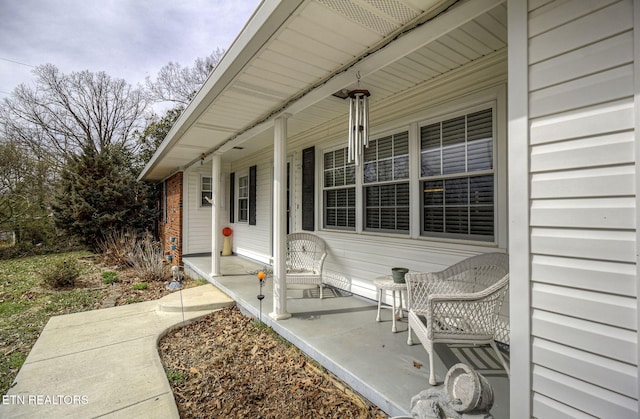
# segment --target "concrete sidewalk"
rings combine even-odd
[[[181,324],[183,320],[180,292],[175,292],[159,300],[50,318],[16,378],[16,385],[4,396],[0,405],[0,418],[93,418],[97,417],[124,418],[144,417],[163,418],[179,418],[178,411],[157,350],[157,341],[168,330]],[[184,321],[192,320],[235,302],[210,284],[181,291],[185,310]]]

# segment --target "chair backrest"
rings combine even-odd
[[[457,281],[456,289],[465,292],[475,293],[487,288],[496,283],[509,272],[509,266],[508,255],[501,253],[487,253],[470,257],[459,262],[442,271],[432,274],[438,278],[450,281]]]
[[[323,262],[326,256],[326,243],[319,237],[310,233],[291,233],[287,235],[287,267],[292,270],[321,272]]]
[[[442,271],[421,273],[409,272],[404,276],[408,286],[408,304],[411,309],[420,313],[426,310],[426,304],[429,295],[436,294],[477,293],[489,288],[504,278],[508,273],[508,255],[499,253],[489,253],[470,257],[449,267]]]

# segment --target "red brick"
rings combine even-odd
[[[162,196],[160,202],[160,219],[158,235],[165,250],[165,255],[171,254],[173,257],[172,265],[182,265],[183,209],[183,172],[177,172],[165,181],[164,193],[166,193],[166,200]],[[166,201],[166,219],[164,218],[165,210],[164,205]],[[176,245],[176,250],[171,250],[172,245]],[[169,241],[171,237],[175,238],[174,242]]]

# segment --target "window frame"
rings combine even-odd
[[[384,237],[390,239],[409,238],[418,242],[428,243],[436,248],[463,249],[470,251],[481,251],[487,247],[504,248],[508,245],[508,235],[507,214],[508,210],[507,157],[507,93],[506,84],[482,90],[405,115],[374,127],[369,138],[378,138],[405,130],[409,130],[409,169],[410,189],[409,193],[410,207],[410,234],[391,233],[384,231],[363,230],[364,209],[363,174],[362,167],[358,168],[356,174],[356,231],[337,230],[325,227],[324,215],[324,193],[319,193],[319,198],[322,202],[319,224],[319,229],[341,233],[354,233],[366,236]],[[422,226],[422,210],[420,153],[420,126],[483,110],[489,108],[493,109],[493,185],[494,189],[493,204],[494,212],[493,241],[464,238],[426,236],[421,234]],[[323,146],[317,154],[317,176],[320,186],[324,186],[324,152],[343,147],[348,141],[342,136],[336,136],[323,140]]]
[[[358,224],[358,208],[357,197],[358,171],[354,163],[347,163],[347,146],[342,145],[322,150],[321,154],[322,162],[321,168],[322,174],[320,177],[321,181],[322,209],[322,225],[324,230],[352,231],[356,231]],[[347,220],[349,220],[349,209],[353,208],[353,226],[328,225],[328,199],[327,194],[333,191],[339,190],[352,190],[353,196],[353,205],[349,206],[349,197],[347,197],[347,203],[346,207],[347,213]],[[335,159],[335,152],[339,150],[343,150],[344,156],[344,164],[340,168],[344,168],[344,174],[345,184],[335,186],[335,181],[332,186],[326,186],[325,182],[328,169],[325,165],[326,161],[326,154],[333,153]],[[353,167],[354,172],[353,177],[353,183],[346,183],[348,176],[346,172],[348,167]],[[340,169],[334,165],[332,168],[328,168],[334,171],[334,180],[335,180],[335,170]],[[338,210],[343,207],[336,206],[335,209]]]
[[[424,224],[425,214],[424,192],[418,195],[419,215],[419,231],[420,237],[431,239],[440,239],[459,240],[463,242],[498,243],[498,205],[499,183],[497,166],[498,150],[497,104],[494,102],[470,107],[429,119],[418,124],[417,141],[418,186],[420,190],[424,190],[426,181],[448,181],[479,178],[485,176],[492,176],[492,184],[493,236],[442,232],[426,232]],[[422,174],[422,162],[421,131],[423,127],[445,122],[491,109],[491,125],[492,133],[491,142],[492,146],[491,155],[491,169],[446,173],[443,165],[440,174],[427,176]],[[465,167],[469,166],[466,152],[468,148],[466,122],[465,123]],[[467,208],[471,209],[471,204],[467,203]],[[471,224],[469,215],[469,230]],[[442,156],[441,161],[444,165],[444,160]],[[447,223],[445,218],[443,223]]]
[[[212,207],[212,203],[209,203],[205,198],[205,194],[208,193],[209,198],[212,199],[213,183],[212,176],[202,175],[200,177],[200,202],[199,206],[204,208],[205,207]],[[209,179],[209,185],[210,189],[206,190],[204,187],[205,179]]]
[[[244,171],[235,174],[236,180],[235,179],[236,189],[236,194],[235,198],[236,202],[236,222],[238,223],[249,224],[249,205],[250,195],[249,191],[250,187],[250,177],[248,171]],[[246,184],[243,188],[242,184],[242,179],[246,179]],[[244,197],[241,193],[246,187],[246,194]],[[246,206],[243,210],[241,203],[246,202]],[[243,219],[241,215],[244,210],[245,216]]]
[[[363,232],[386,233],[396,235],[410,235],[412,223],[411,198],[411,186],[412,182],[411,171],[411,138],[410,129],[402,127],[370,138],[369,148],[364,150],[361,166],[358,174],[362,177],[362,184],[360,188],[362,196],[362,215],[361,228]],[[389,137],[391,141],[391,156],[380,157],[380,147],[376,149],[377,154],[375,159],[367,162],[366,155],[372,153],[371,147],[374,143],[378,146],[381,140],[386,140]],[[395,211],[395,228],[384,228],[382,211]],[[406,157],[406,177],[396,178],[396,159]],[[396,137],[406,135],[406,153],[395,155]],[[389,190],[393,186],[395,190],[394,195],[395,205],[383,205],[383,189]],[[368,206],[368,189],[378,188],[379,206]],[[407,225],[405,229],[398,229],[398,211],[399,207],[406,208]],[[368,217],[370,207],[372,211],[377,207],[379,216],[378,227],[369,226],[370,221]],[[406,185],[407,200],[406,204],[398,205],[398,187],[402,185]],[[391,179],[380,179],[380,165],[389,163]],[[371,166],[375,163],[376,180],[367,181],[365,172],[369,170],[366,165]]]

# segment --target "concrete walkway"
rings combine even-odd
[[[98,417],[121,418],[149,417],[158,418],[179,418],[177,408],[157,350],[157,342],[166,331],[181,324],[183,320],[180,292],[175,292],[159,300],[61,316],[51,318],[34,346],[16,378],[16,385],[3,397],[0,412],[0,418],[93,418]],[[234,303],[229,297],[210,284],[181,291],[185,310],[184,321],[192,320]]]

